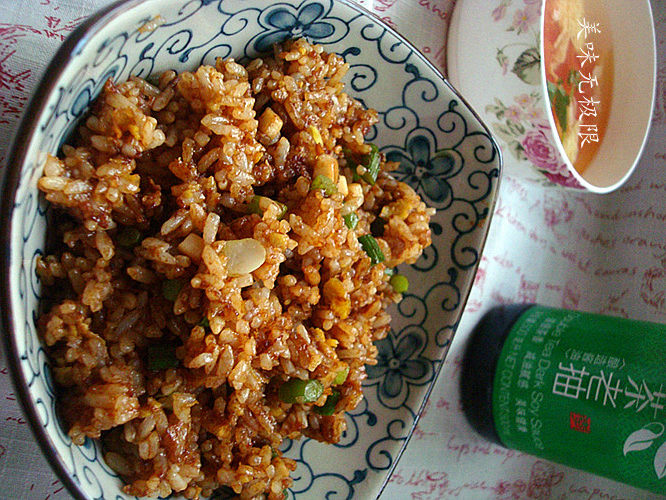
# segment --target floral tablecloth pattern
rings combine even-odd
[[[487,243],[468,304],[447,359],[416,430],[382,497],[388,499],[558,499],[562,500],[659,498],[643,491],[493,445],[475,435],[461,413],[458,392],[462,350],[470,330],[483,312],[498,303],[531,302],[666,323],[666,0],[652,0],[658,33],[659,65],[659,86],[650,141],[636,172],[623,188],[610,195],[598,196],[546,188],[505,175]],[[10,140],[25,105],[53,53],[71,31],[93,11],[112,2],[108,0],[3,0],[0,4],[0,165],[4,166]],[[59,500],[70,498],[39,452],[15,399],[5,359],[0,359],[0,499]],[[358,2],[402,32],[445,73],[446,33],[455,0],[362,0]],[[413,137],[412,158],[397,158],[403,163],[398,176],[419,175],[424,168],[432,174],[446,168],[446,157],[430,162],[420,161],[429,157],[427,139]],[[520,29],[529,23],[538,0],[502,0],[494,14],[499,19]],[[539,147],[538,130],[527,133],[521,143],[525,154],[539,155],[539,160],[548,161],[548,152]],[[495,103],[504,116],[523,112],[531,96],[525,95],[525,103]],[[444,195],[437,183],[426,183],[422,188],[433,201]],[[399,344],[390,346],[396,359],[408,358],[410,346]],[[497,61],[511,71],[508,56]],[[512,162],[513,153],[505,150],[506,163]],[[305,28],[316,31],[326,28],[312,24]],[[307,11],[297,21],[306,24]]]

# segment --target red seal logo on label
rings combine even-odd
[[[570,412],[570,428],[576,431],[584,433],[590,433],[590,429],[591,419],[585,415],[574,413],[576,412]]]

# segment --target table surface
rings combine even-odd
[[[562,500],[663,498],[625,485],[489,444],[473,432],[461,414],[458,390],[462,348],[471,329],[484,311],[499,303],[530,302],[666,323],[666,40],[666,0],[653,0],[659,55],[658,94],[650,139],[638,168],[624,187],[611,195],[597,196],[540,187],[505,175],[478,273],[455,339],[418,426],[383,495],[384,499],[507,499],[554,498]],[[0,5],[0,165],[4,165],[8,144],[24,107],[48,60],[66,37],[84,18],[111,0],[1,0]],[[45,462],[15,399],[6,362],[0,354],[0,499],[57,500],[71,498]],[[446,32],[455,0],[359,0],[403,34],[445,72]]]

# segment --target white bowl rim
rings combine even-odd
[[[46,460],[70,493],[78,500],[91,500],[72,478],[52,443],[49,434],[42,426],[21,368],[19,350],[14,334],[15,326],[12,313],[9,307],[12,303],[10,295],[11,279],[10,269],[11,255],[11,239],[15,198],[34,129],[45,108],[51,94],[68,64],[70,54],[78,52],[102,28],[127,11],[143,4],[145,0],[118,0],[93,13],[72,32],[58,49],[45,69],[40,81],[33,91],[33,95],[25,109],[8,150],[5,174],[0,184],[0,302],[0,317],[6,356],[15,390],[32,432]],[[494,195],[488,208],[490,222],[497,203],[505,157],[494,136],[481,117],[429,59],[401,34],[372,12],[350,0],[335,0],[370,18],[416,53],[419,59],[434,72],[438,79],[465,107],[488,137],[497,155],[498,176],[495,182]],[[377,493],[376,498],[380,497],[387,485],[392,473],[409,443],[441,370],[448,352],[448,348],[443,348],[441,360],[435,371],[417,411],[411,427]],[[451,337],[453,339],[474,283],[470,283],[469,288],[461,304]],[[479,245],[479,257],[483,252],[489,232],[485,230]],[[472,277],[480,262],[480,258],[473,267]]]

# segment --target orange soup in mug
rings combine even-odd
[[[609,23],[601,0],[546,0],[544,12],[543,45],[545,70],[550,108],[562,147],[574,168],[580,173],[589,165],[604,138],[609,117],[613,86],[613,49]]]

